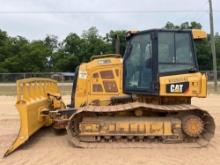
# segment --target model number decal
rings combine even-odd
[[[111,62],[111,60],[109,59],[100,59],[102,60],[98,60],[98,64],[102,64],[100,65],[106,64],[110,64]]]
[[[185,93],[189,88],[189,82],[180,82],[182,83],[177,83],[167,84],[166,87],[166,92],[169,93]]]
[[[79,77],[78,75],[79,79],[87,79],[87,72],[85,71],[79,71]]]

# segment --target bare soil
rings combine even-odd
[[[213,115],[216,123],[216,131],[215,136],[207,147],[203,148],[193,148],[188,145],[180,144],[158,144],[152,145],[152,148],[138,149],[140,148],[126,149],[84,149],[74,148],[68,141],[67,134],[56,135],[51,128],[44,128],[34,135],[28,142],[6,158],[2,158],[4,152],[16,136],[19,128],[19,118],[15,107],[14,106],[16,98],[13,96],[0,96],[0,165],[9,164],[17,165],[34,164],[32,165],[41,164],[41,165],[48,164],[54,164],[95,165],[116,165],[125,164],[129,165],[140,164],[161,164],[166,165],[187,164],[194,165],[201,164],[206,164],[210,165],[215,164],[220,164],[220,95],[210,95],[205,99],[193,99],[193,104],[199,106],[208,111]],[[65,97],[66,103],[69,103],[69,97]]]

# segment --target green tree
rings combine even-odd
[[[120,41],[120,53],[123,57],[125,50],[126,46],[126,42],[125,38],[126,32],[125,30],[117,30],[115,31],[111,30],[110,32],[106,34],[105,40],[110,44],[111,44],[111,53],[115,53],[116,52],[115,47],[116,37],[117,35]]]
[[[82,46],[83,48],[83,53],[82,51],[83,56],[82,61],[87,62],[90,60],[91,56],[96,55],[104,54],[109,53],[111,53],[111,44],[105,41],[103,37],[101,37],[98,33],[98,31],[96,27],[92,27],[85,31],[84,30],[82,36],[82,40],[84,41]]]
[[[164,28],[167,29],[202,29],[202,25],[199,23],[194,21],[192,22],[184,22],[179,25],[175,25],[174,23],[168,21],[165,25]]]
[[[0,72],[8,72],[8,69],[4,67],[4,63],[5,59],[9,57],[10,56],[11,56],[10,46],[11,44],[9,38],[7,34],[7,32],[0,30]]]
[[[73,72],[76,66],[79,65],[82,57],[82,52],[83,48],[82,46],[83,40],[75,33],[70,33],[63,41],[60,45],[59,50],[53,53],[52,59],[51,59],[53,66],[53,70],[56,71],[62,71],[60,72],[67,71],[71,71]]]
[[[202,25],[199,23],[194,21],[189,24],[191,24],[190,28],[193,29],[202,29]]]
[[[1,54],[4,54],[4,57],[0,63],[0,67],[2,72],[20,72],[21,68],[22,70],[23,65],[20,65],[22,61],[21,61],[23,53],[27,52],[26,51],[27,45],[28,47],[28,41],[24,38],[19,36],[17,37],[7,37],[6,41],[3,46],[2,49]]]
[[[212,57],[211,52],[210,45],[208,40],[203,40],[201,41],[197,41],[195,42],[196,52],[198,60],[198,62],[200,70],[211,70],[212,68]]]
[[[47,70],[46,65],[48,61],[47,57],[50,53],[46,47],[44,45],[43,41],[34,41],[29,44],[21,40],[17,40],[17,42],[13,47],[16,51],[17,49],[17,53],[14,53],[13,56],[10,57],[5,60],[4,63],[5,68],[7,68],[9,72],[40,72],[45,71]]]
[[[53,54],[53,71],[64,72],[73,72],[75,69],[80,63],[80,62],[77,56],[65,53],[63,50],[59,50],[59,51]]]
[[[60,43],[58,41],[58,37],[53,35],[49,35],[51,36],[47,36],[44,40],[43,43],[44,41],[44,45],[47,50],[47,56],[46,54],[47,62],[46,64],[45,62],[46,71],[51,72],[49,71],[53,71],[55,70],[53,62],[53,57],[56,52],[59,51],[60,47]]]
[[[164,28],[167,29],[171,30],[174,29],[179,29],[181,27],[177,25],[174,25],[174,23],[168,21],[165,25]]]

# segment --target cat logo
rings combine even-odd
[[[167,84],[166,88],[166,92],[169,93],[184,93],[188,90],[189,86],[189,82],[181,82],[183,83],[179,83]]]
[[[178,84],[174,85],[176,84],[172,84],[171,83],[170,88],[171,93],[182,93],[183,85],[184,84]]]

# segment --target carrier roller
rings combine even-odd
[[[70,140],[75,147],[86,148],[103,148],[108,147],[131,148],[138,147],[144,148],[149,146],[149,142],[176,143],[191,143],[195,144],[195,147],[203,147],[207,145],[214,135],[215,127],[214,119],[210,116],[208,112],[201,109],[195,106],[187,104],[173,105],[158,105],[136,102],[133,102],[124,104],[107,106],[89,106],[81,107],[76,113],[72,115],[66,128]]]

